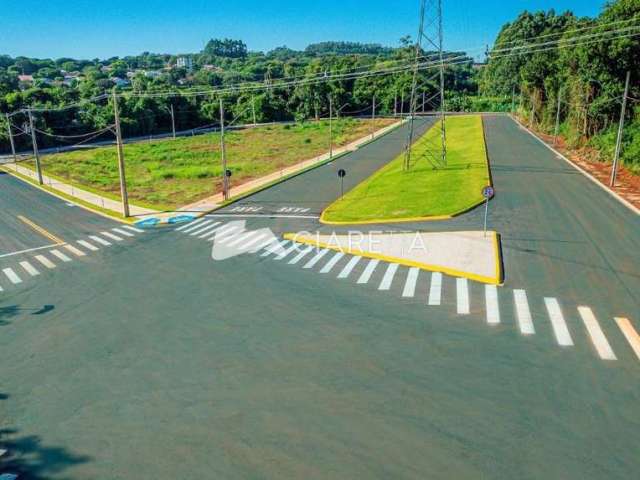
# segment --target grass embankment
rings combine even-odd
[[[222,171],[219,133],[212,133],[199,136],[157,140],[125,145],[124,150],[129,198],[132,203],[158,209],[173,209],[219,193],[222,189]],[[290,125],[275,125],[226,132],[225,137],[228,168],[232,170],[231,187],[235,186],[319,155],[328,151],[328,121]],[[43,156],[42,165],[44,174],[111,198],[119,199],[119,180],[115,147],[111,146]],[[368,134],[372,128],[370,120],[341,119],[333,122],[334,147],[345,145]],[[378,129],[393,123],[393,119],[377,119],[374,128]]]
[[[411,220],[417,218],[449,216],[462,212],[482,202],[482,188],[490,183],[490,177],[481,116],[471,116],[451,116],[446,119],[447,141],[447,163],[445,167],[434,167],[424,155],[427,148],[439,142],[440,127],[433,127],[414,144],[411,170],[403,171],[404,153],[399,156],[323,211],[322,221],[328,223],[355,223]]]

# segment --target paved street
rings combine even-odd
[[[318,214],[339,195],[338,168],[347,169],[345,188],[350,189],[403,150],[405,126],[349,155],[247,198],[189,224],[144,232],[70,206],[6,175],[0,175],[1,231],[0,255],[44,246],[43,250],[0,257],[0,358],[1,370],[0,427],[10,431],[7,447],[19,455],[12,468],[28,478],[474,478],[633,478],[640,464],[635,446],[640,442],[638,414],[640,357],[632,333],[640,330],[640,219],[505,116],[485,116],[485,130],[496,196],[490,205],[490,226],[502,235],[505,286],[496,287],[380,261],[283,243],[277,252],[246,232],[266,228],[276,233],[349,231],[319,224]],[[361,230],[481,230],[482,208],[449,221],[366,227]],[[211,259],[212,243],[237,243],[247,253],[220,262]],[[17,217],[21,215],[65,243],[59,245]],[[13,283],[7,267],[24,282]],[[420,134],[430,122],[420,121]],[[35,255],[48,259],[53,269]]]

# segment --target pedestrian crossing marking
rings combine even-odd
[[[431,282],[428,300],[428,306],[439,306],[441,303],[442,277],[443,279],[442,273],[438,272],[433,272],[431,276]]]
[[[352,271],[359,261],[360,261],[361,257],[355,256],[354,255],[344,267],[337,277],[339,279],[344,279],[348,278]]]
[[[599,356],[604,360],[617,360],[617,359],[593,312],[589,307],[579,306],[578,311],[582,319]]]
[[[33,258],[35,258],[43,265],[49,269],[53,269],[57,266],[46,257],[42,255],[37,255]]]
[[[115,241],[119,242],[123,241],[123,239],[109,232],[105,231],[104,231],[100,234]]]
[[[77,243],[82,246],[86,248],[91,251],[97,251],[100,249],[99,248],[84,240],[78,240]]]
[[[405,283],[404,289],[402,295],[402,297],[406,298],[410,298],[414,297],[418,278],[420,269],[414,267],[409,269]]]
[[[132,237],[135,236],[131,233],[119,228],[112,228],[112,231],[118,233],[127,237]]]
[[[89,238],[94,241],[104,246],[108,246],[112,245],[111,243],[106,240],[102,239],[102,238],[95,235],[89,235]]]
[[[622,317],[615,317],[615,321],[633,350],[639,360],[640,360],[640,336],[636,330],[633,326],[628,318]]]
[[[340,260],[344,257],[344,253],[338,251],[320,271],[321,274],[325,274],[330,273],[330,272],[339,261]]]
[[[486,316],[487,323],[491,325],[496,325],[500,323],[500,313],[497,287],[494,285],[485,285],[485,294]]]
[[[28,274],[32,276],[36,276],[40,274],[40,272],[27,261],[21,261],[19,263]]]
[[[16,274],[12,268],[5,268],[4,267],[3,272],[7,278],[8,278],[11,283],[16,284],[22,283],[22,281],[20,277]]]
[[[546,297],[544,300],[552,326],[557,342],[561,346],[573,346],[573,341],[560,307],[560,306],[556,298]]]
[[[64,249],[65,248],[69,251],[75,255],[79,257],[85,256],[86,254],[82,251],[78,249],[72,245],[64,245]]]
[[[52,250],[51,249],[50,253],[58,258],[64,262],[71,262],[71,258],[70,258],[66,255],[58,250],[54,250],[56,249]]]
[[[310,269],[314,267],[329,251],[328,249],[322,249],[310,260],[302,267],[305,269]]]
[[[367,265],[361,275],[357,281],[358,284],[367,284],[370,279],[380,261],[376,259],[371,259]]]
[[[468,315],[470,312],[470,305],[468,287],[468,282],[466,278],[457,278],[456,281],[457,303],[457,313],[460,315]]]
[[[390,263],[387,268],[382,280],[377,290],[385,291],[390,290],[396,271],[398,270],[399,264],[394,263]]]
[[[513,291],[517,319],[520,331],[523,335],[531,335],[535,334],[535,331],[527,297],[526,291],[521,289],[517,289]]]

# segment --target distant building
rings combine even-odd
[[[147,78],[153,78],[151,79],[159,78],[162,74],[162,72],[151,70],[147,71],[144,72],[144,73]]]
[[[176,64],[177,68],[183,68],[187,70],[187,72],[191,72],[193,69],[193,61],[192,57],[188,56],[181,56],[177,58]]]
[[[18,78],[19,82],[24,83],[33,83],[34,79],[32,75],[19,75]]]
[[[129,80],[118,77],[111,77],[110,80],[118,87],[125,87],[129,85],[130,84]]]

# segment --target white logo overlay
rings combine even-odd
[[[246,221],[234,221],[217,231],[213,240],[212,255],[213,260],[221,261],[247,253],[255,253],[261,249],[268,248],[277,254],[283,253],[284,249],[279,242],[279,238],[268,228],[264,228],[257,230],[246,230]]]

